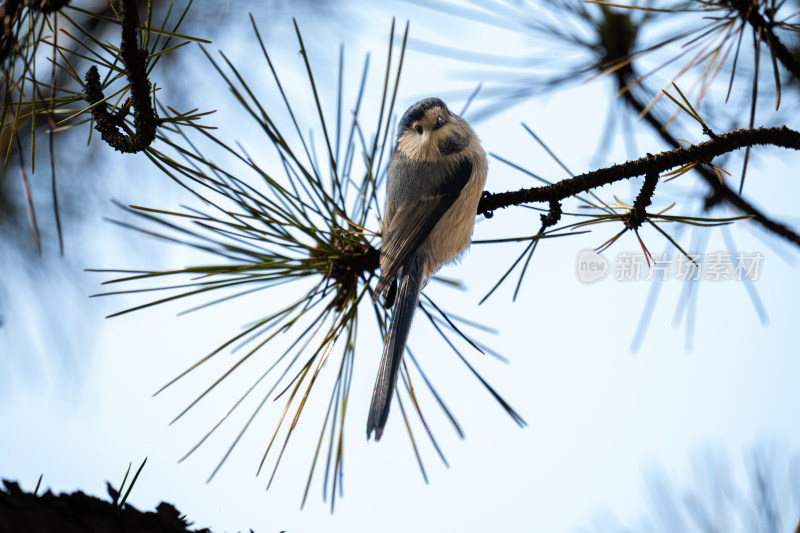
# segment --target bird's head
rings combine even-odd
[[[447,106],[441,99],[433,97],[421,100],[409,107],[400,120],[396,149],[411,159],[421,161],[439,161],[459,155],[470,143],[475,137],[475,133],[465,120],[450,111]]]

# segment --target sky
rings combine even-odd
[[[479,302],[523,249],[520,244],[474,244],[459,266],[445,267],[441,275],[465,281],[467,292],[432,282],[424,291],[445,306],[498,331],[479,337],[508,359],[507,364],[484,356],[469,359],[528,423],[522,429],[511,420],[418,316],[409,344],[460,421],[467,438],[459,439],[440,415],[430,419],[450,467],[444,466],[428,442],[419,441],[428,480],[425,484],[395,408],[381,442],[365,441],[363,427],[382,345],[377,329],[369,323],[360,329],[345,435],[344,493],[332,514],[317,477],[304,508],[299,507],[325,402],[310,403],[268,491],[269,471],[255,474],[281,404],[270,404],[211,483],[205,481],[236,434],[231,428],[184,462],[177,463],[248,384],[247,375],[173,425],[169,424],[232,357],[153,398],[162,385],[261,313],[271,298],[289,298],[280,289],[179,317],[193,302],[174,303],[110,319],[105,316],[143,301],[129,296],[90,298],[107,278],[83,269],[179,267],[207,260],[200,253],[147,238],[103,220],[127,216],[109,200],[168,209],[196,201],[137,155],[124,162],[102,146],[96,179],[103,180],[102,195],[82,221],[68,229],[68,250],[61,259],[48,247],[37,269],[5,253],[0,360],[6,369],[0,396],[0,420],[11,436],[0,443],[0,476],[32,489],[41,473],[44,487],[58,492],[79,490],[103,497],[106,480],[118,485],[129,463],[148,461],[128,500],[139,509],[152,509],[162,500],[175,504],[196,526],[221,531],[548,531],[606,530],[615,520],[635,529],[664,501],[648,491],[648,480],[661,479],[678,493],[706,494],[729,475],[743,494],[754,451],[762,450],[775,461],[786,531],[800,510],[796,457],[800,442],[795,406],[800,404],[800,363],[793,304],[800,296],[796,275],[797,251],[745,220],[729,229],[687,230],[681,237],[688,247],[707,239],[706,251],[730,251],[763,257],[755,287],[768,318],[761,321],[742,280],[698,281],[692,335],[680,310],[685,281],[616,280],[625,257],[642,253],[636,238],[626,234],[603,254],[610,267],[606,278],[587,285],[576,271],[580,252],[596,248],[620,230],[603,225],[590,234],[543,241],[514,302],[515,275],[481,306]],[[365,52],[373,52],[365,108],[376,108],[392,16],[412,29],[396,106],[399,112],[423,96],[440,95],[458,111],[480,77],[468,63],[420,52],[420,41],[490,53],[534,49],[534,39],[403,2],[367,10],[343,1],[331,12],[300,8],[253,12],[290,96],[298,101],[303,129],[313,128],[316,121],[289,17],[296,15],[326,104],[332,111],[339,43],[345,42],[349,102],[353,102]],[[577,174],[597,167],[597,150],[607,116],[610,87],[603,80],[575,83],[473,123],[485,150],[556,181],[566,174],[522,128],[525,122]],[[185,68],[180,81],[191,88],[182,107],[216,108],[217,133],[272,166],[262,133],[246,120],[220,80],[203,68]],[[797,155],[767,149],[754,158],[745,190],[758,204],[796,227]],[[229,24],[242,32],[215,32],[209,52],[221,49],[263,92],[265,102],[278,105],[262,59],[254,60],[252,34],[241,4],[230,2]],[[539,214],[517,206],[476,223],[475,240],[530,234],[537,230]],[[677,212],[697,215],[704,188],[689,173],[657,190],[656,206],[664,207],[688,191],[697,191],[698,201],[682,201]],[[663,149],[642,126],[631,122],[637,150],[630,154],[618,131],[600,165]],[[530,178],[492,157],[486,190],[497,192],[535,185]],[[638,350],[631,350],[641,315],[653,290],[660,290],[652,318]],[[635,180],[599,190],[604,199],[632,201],[642,182]],[[641,231],[651,250],[676,257],[675,250],[652,231]],[[197,45],[189,45],[186,65],[205,62]],[[687,126],[680,134],[695,143],[704,140],[699,128]],[[740,156],[729,164],[735,175],[741,167]],[[650,519],[651,530],[660,531],[658,519]],[[786,91],[787,107],[798,94]]]

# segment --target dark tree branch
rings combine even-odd
[[[720,135],[716,138],[694,146],[675,149],[624,163],[593,171],[549,185],[502,193],[485,194],[478,207],[478,214],[523,203],[559,201],[573,195],[626,179],[646,174],[651,171],[661,173],[676,167],[700,161],[709,161],[715,157],[743,147],[757,145],[770,145],[787,148],[800,149],[800,133],[783,126],[770,128],[742,129]]]
[[[92,105],[97,104],[91,112],[95,122],[95,129],[101,134],[101,138],[116,150],[125,153],[134,153],[144,150],[154,140],[158,123],[150,98],[150,84],[146,72],[146,63],[147,51],[137,47],[137,20],[138,16],[136,0],[120,0],[119,12],[122,28],[122,35],[120,47],[122,60],[126,68],[127,76],[131,86],[131,98],[134,109],[134,123],[135,133],[127,134],[120,131],[129,108],[125,106],[116,114],[111,114],[105,102],[100,103],[104,97],[97,68],[93,65],[85,75],[84,99]]]
[[[800,235],[790,229],[786,225],[771,219],[742,198],[741,194],[734,191],[720,181],[715,173],[705,166],[697,166],[693,169],[697,172],[712,190],[711,196],[707,199],[706,206],[708,207],[725,200],[745,214],[752,215],[754,220],[770,231],[800,246]],[[667,132],[663,124],[650,112],[646,112],[643,118],[659,135],[667,144],[675,148],[681,147],[677,140]],[[616,77],[618,86],[621,90],[628,85],[630,79],[637,79],[631,66],[619,70]],[[624,100],[636,111],[637,115],[641,115],[645,108],[630,90],[622,92]],[[713,139],[718,137],[714,134],[703,131]]]
[[[590,172],[546,186],[523,189],[501,193],[485,193],[478,207],[478,214],[486,214],[498,209],[526,203],[560,201],[573,195],[626,179],[654,172],[660,174],[671,169],[697,162],[709,162],[715,157],[743,147],[759,145],[769,145],[800,150],[800,133],[782,126],[770,128],[743,129],[730,132],[700,144],[668,151]],[[781,224],[771,221],[734,192],[715,179],[707,181],[721,196],[746,213],[753,215],[762,225],[800,246],[800,236],[790,230]]]
[[[651,203],[652,199],[658,180],[659,176],[658,172],[650,171],[645,176],[645,180],[640,192],[635,201],[632,208],[623,218],[625,225],[628,229],[635,230],[639,228],[646,219],[646,209]]]

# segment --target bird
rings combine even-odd
[[[386,200],[380,247],[380,276],[373,294],[374,301],[385,293],[385,305],[393,308],[390,324],[385,335],[383,352],[369,410],[367,426],[367,439],[374,433],[376,441],[380,440],[387,420],[419,294],[433,273],[443,265],[459,259],[470,243],[478,206],[487,177],[487,157],[473,129],[464,119],[451,111],[441,99],[432,97],[423,99],[410,106],[400,119],[395,147],[388,166]]]

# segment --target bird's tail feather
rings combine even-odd
[[[417,306],[423,277],[421,266],[412,259],[402,268],[395,306],[385,340],[384,349],[372,398],[367,427],[368,439],[374,430],[376,440],[380,439],[387,420],[392,397],[394,393],[404,352],[414,313]]]

